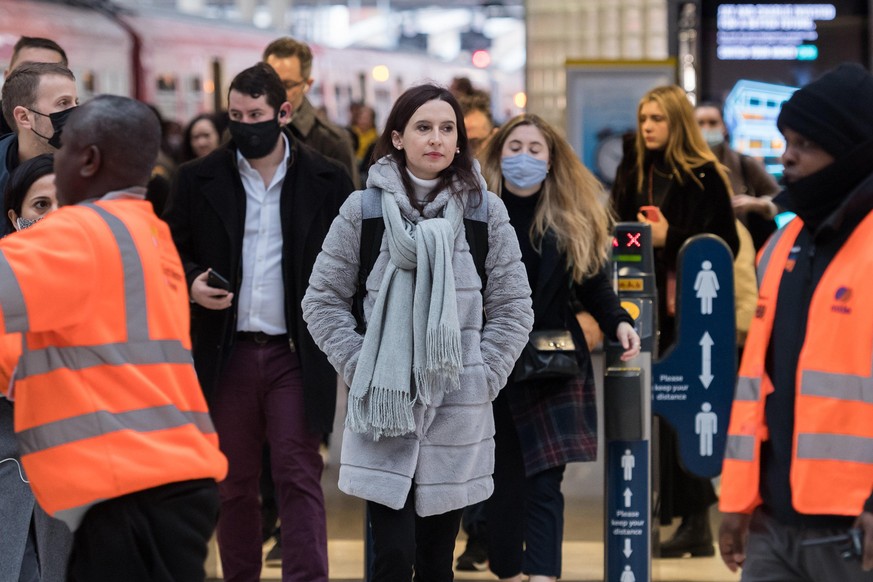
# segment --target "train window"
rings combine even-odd
[[[177,79],[174,75],[170,74],[163,74],[157,76],[156,80],[157,86],[157,91],[176,91]]]
[[[195,75],[191,77],[190,82],[190,91],[193,93],[200,93],[202,90],[202,81],[200,77]]]
[[[754,107],[762,105],[760,99],[753,97],[749,99],[749,105]]]

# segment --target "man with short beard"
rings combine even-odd
[[[230,84],[228,99],[230,142],[206,156],[183,165],[178,171],[164,219],[169,223],[185,268],[191,299],[194,360],[229,466],[228,478],[218,486],[222,502],[217,535],[226,582],[257,582],[263,565],[258,485],[264,441],[270,445],[272,471],[282,523],[283,581],[328,582],[326,519],[320,481],[324,463],[318,451],[322,435],[332,430],[336,396],[336,372],[313,341],[302,318],[301,302],[315,261],[330,226],[353,187],[346,171],[282,131],[292,115],[280,77],[268,64],[260,63],[239,73]]]

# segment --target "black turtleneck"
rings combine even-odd
[[[506,184],[503,185],[502,199],[508,211],[510,222],[516,232],[522,256],[522,261],[526,269],[531,290],[536,290],[540,261],[540,256],[534,248],[530,238],[530,233],[535,213],[536,207],[541,195],[541,189],[531,196],[523,197],[517,196],[508,190]]]

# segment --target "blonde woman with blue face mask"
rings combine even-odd
[[[579,375],[566,380],[514,381],[512,377],[494,403],[495,427],[495,492],[486,504],[489,565],[501,580],[520,581],[526,573],[532,582],[555,580],[561,575],[561,547],[563,532],[563,499],[560,485],[567,462],[595,460],[597,441],[594,383],[589,350],[576,318],[574,298],[592,315],[608,338],[619,341],[625,350],[621,359],[628,360],[639,354],[639,339],[630,316],[622,309],[606,274],[611,222],[601,186],[552,127],[536,115],[521,115],[506,122],[488,144],[483,171],[490,189],[502,197],[517,235],[533,296],[534,330],[568,330],[574,339]],[[524,500],[524,512],[518,512],[519,500]]]

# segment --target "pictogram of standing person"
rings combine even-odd
[[[701,300],[701,314],[712,314],[713,298],[717,297],[717,292],[720,288],[716,274],[712,270],[712,264],[709,260],[702,261],[702,269],[697,275],[694,286],[696,293],[696,297]]]
[[[701,406],[702,412],[697,413],[695,420],[695,430],[696,434],[700,435],[700,456],[712,456],[713,452],[713,435],[718,432],[717,425],[718,420],[716,413],[711,412],[711,403],[705,402]]]

